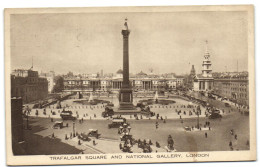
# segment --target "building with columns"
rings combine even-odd
[[[202,91],[209,92],[213,90],[214,78],[212,76],[212,71],[211,66],[212,64],[210,58],[210,54],[208,50],[208,43],[206,40],[206,50],[204,55],[204,59],[202,65],[202,73],[200,74],[195,75],[193,83],[193,90],[196,91]]]
[[[123,79],[121,74],[122,70],[118,70],[113,77],[101,77],[97,78],[87,77],[80,77],[76,76],[72,77],[65,77],[64,80],[64,91],[72,92],[76,91],[74,92],[80,91],[85,92],[102,91],[100,92],[114,91],[118,92],[122,87],[122,85]],[[176,90],[177,84],[177,78],[173,76],[163,77],[152,75],[144,75],[145,73],[141,75],[138,75],[141,73],[139,73],[129,78],[130,84],[132,87],[133,91],[157,91]]]

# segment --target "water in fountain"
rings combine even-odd
[[[157,104],[158,102],[158,94],[157,90],[154,97],[154,100]]]
[[[93,100],[93,96],[92,92],[90,92],[90,96],[88,102],[94,101]]]

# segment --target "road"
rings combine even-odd
[[[230,150],[229,143],[231,140],[235,149],[243,150],[247,150],[249,149],[246,143],[249,138],[249,116],[241,115],[238,111],[234,111],[224,116],[221,120],[209,120],[206,118],[200,118],[200,123],[203,125],[206,121],[210,121],[211,130],[209,131],[196,131],[188,132],[184,130],[184,126],[195,126],[197,122],[197,118],[185,118],[183,123],[178,119],[167,119],[165,124],[160,120],[149,119],[137,120],[127,120],[130,124],[132,128],[130,133],[132,134],[135,139],[151,139],[153,143],[159,142],[162,147],[166,146],[168,135],[172,136],[175,143],[174,145],[176,150],[181,152],[200,151],[226,151]],[[52,123],[50,118],[42,118],[30,117],[30,124],[33,130],[26,130],[25,133],[27,141],[27,146],[33,146],[33,150],[29,147],[29,154],[60,154],[65,153],[76,154],[83,151],[85,153],[96,153],[95,148],[101,152],[110,153],[121,152],[118,147],[119,141],[115,143],[115,140],[119,140],[118,129],[108,129],[107,125],[110,123],[110,120],[84,120],[84,123],[75,122],[75,129],[77,133],[88,132],[88,129],[97,129],[103,138],[114,140],[114,141],[104,140],[100,142],[97,146],[93,146],[91,142],[85,144],[90,146],[78,145],[77,139],[73,139],[65,140],[65,135],[69,135],[73,132],[72,125],[72,121],[64,121],[64,125],[68,122],[69,126],[62,129],[53,129],[51,128],[55,121],[61,119],[55,119]],[[230,133],[230,129],[234,129],[235,134],[239,137],[236,141]],[[159,128],[155,129],[155,122],[159,121]],[[55,139],[52,139],[51,136],[54,132]],[[205,138],[205,132],[209,135]],[[162,151],[161,148],[157,150]],[[94,149],[88,147],[94,147]]]

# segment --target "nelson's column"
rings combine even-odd
[[[123,79],[122,88],[120,89],[119,96],[119,104],[120,104],[118,112],[121,112],[126,114],[130,114],[137,111],[134,105],[133,104],[133,99],[132,88],[129,79],[129,38],[130,30],[128,29],[127,20],[126,18],[125,21],[125,25],[124,23],[125,29],[122,30],[123,40]]]

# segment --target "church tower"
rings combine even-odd
[[[193,78],[196,74],[195,68],[193,64],[192,66],[192,70],[191,68],[190,76],[193,76]]]
[[[204,54],[204,59],[202,63],[202,73],[200,74],[198,74],[194,77],[193,88],[194,91],[203,91],[208,92],[213,91],[214,82],[214,78],[212,76],[212,71],[211,66],[212,64],[210,58],[210,54],[208,50],[208,41],[206,41],[206,50]]]
[[[212,77],[212,73],[211,64],[212,66],[210,59],[210,54],[208,50],[208,41],[206,41],[206,50],[204,56],[204,58],[202,66],[203,67],[202,70],[202,76],[205,77]]]

